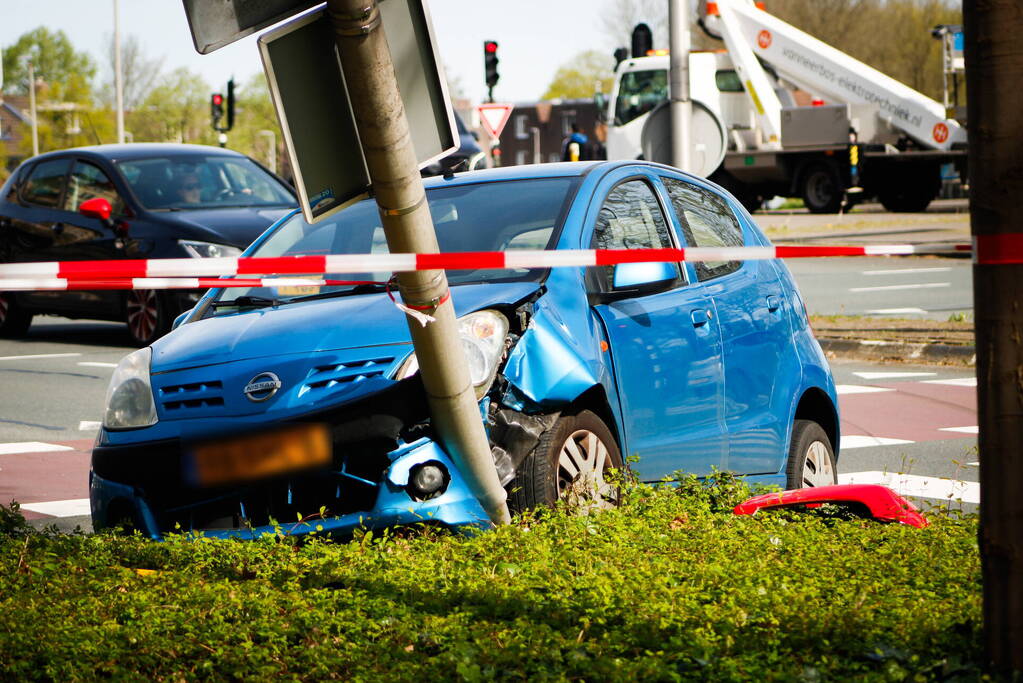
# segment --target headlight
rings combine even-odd
[[[154,402],[150,380],[151,349],[147,347],[134,352],[122,359],[113,374],[106,395],[106,410],[103,422],[107,429],[123,429],[145,427],[155,424],[158,420]]]
[[[226,245],[198,241],[178,240],[179,243],[191,257],[200,258],[231,257],[237,257],[243,252],[238,248]]]
[[[496,373],[505,348],[505,341],[508,331],[508,320],[497,311],[483,310],[465,316],[459,319],[459,334],[469,367],[471,380],[476,391],[477,397],[482,397],[488,391]],[[395,378],[400,380],[413,375],[419,370],[418,360],[413,352],[396,373]]]

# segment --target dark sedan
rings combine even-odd
[[[76,148],[36,156],[20,165],[0,190],[0,262],[61,261],[115,259],[235,256],[297,203],[292,187],[247,156],[225,149],[192,145],[162,144],[132,144]],[[132,343],[144,347],[169,330],[174,317],[194,304],[200,292],[128,291],[61,291],[0,293],[0,336],[23,336],[35,315],[48,314],[77,318],[126,321]]]

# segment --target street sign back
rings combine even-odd
[[[288,17],[320,4],[323,0],[183,0],[184,7],[196,50],[202,54],[207,54]]]
[[[365,195],[369,189],[369,177],[336,48],[333,29],[324,9],[308,13],[260,37],[258,41],[272,96],[291,159],[303,212],[308,222],[318,221]],[[425,167],[456,150],[459,140],[425,0],[390,0],[379,5],[419,167]]]
[[[514,107],[512,104],[503,104],[492,103],[478,105],[477,110],[479,114],[481,123],[485,131],[496,140],[500,138],[500,135],[507,122]]]

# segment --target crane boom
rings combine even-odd
[[[717,0],[722,19],[717,22],[730,52],[734,55],[733,44],[745,44],[758,57],[775,69],[779,76],[801,88],[831,101],[868,104],[878,108],[878,117],[901,130],[927,149],[950,150],[955,143],[966,143],[966,131],[954,120],[946,118],[944,109],[940,103],[838,50],[743,0]],[[734,17],[734,21],[724,20],[726,16]]]

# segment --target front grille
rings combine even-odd
[[[200,408],[222,407],[224,403],[222,381],[207,381],[161,387],[159,391],[161,405],[167,413],[174,413],[189,409]]]
[[[394,357],[381,357],[371,359],[316,366],[311,369],[302,388],[299,393],[300,396],[312,391],[330,389],[340,385],[356,383],[375,377],[384,377],[394,362]]]

